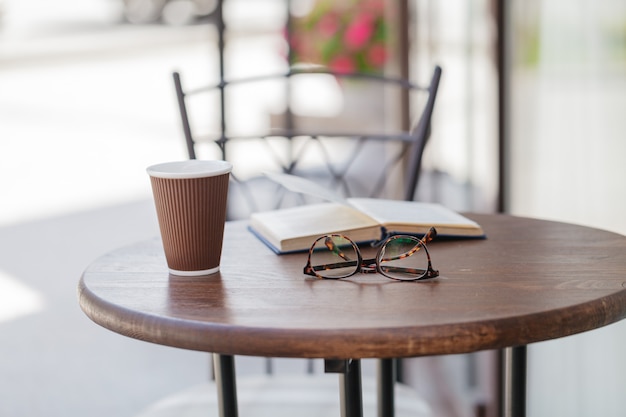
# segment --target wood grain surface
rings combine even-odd
[[[248,231],[245,222],[227,223],[220,274],[201,277],[176,277],[168,274],[159,238],[116,250],[97,259],[84,273],[78,288],[80,307],[93,321],[112,331],[137,339],[180,348],[227,354],[281,357],[358,358],[408,357],[425,355],[459,353],[519,345],[566,336],[603,326],[626,317],[626,236],[575,225],[501,215],[471,215],[487,232],[486,240],[441,240],[428,244],[434,267],[440,270],[440,277],[430,281],[414,282],[396,282],[374,274],[359,274],[342,281],[319,280],[302,274],[307,254],[275,255]]]

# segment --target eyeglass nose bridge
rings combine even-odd
[[[376,258],[372,258],[370,259],[363,259],[360,264],[359,271],[359,272],[364,273],[377,273],[379,272]]]

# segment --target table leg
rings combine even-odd
[[[394,389],[396,377],[395,366],[395,359],[380,359],[378,362],[378,379],[377,383],[378,385],[377,389],[378,397],[378,417],[394,417],[395,410],[394,403]]]
[[[219,411],[220,417],[238,417],[238,411],[236,385],[234,357],[230,355],[213,354],[214,371],[218,397]]]
[[[526,413],[526,381],[527,359],[527,346],[518,346],[503,349],[501,353],[502,384],[501,413],[502,417],[525,417]]]
[[[333,360],[325,359],[325,373],[338,373],[340,385],[340,399],[341,417],[362,417],[363,413],[362,398],[361,375],[361,369],[360,360]]]
[[[361,373],[361,367],[360,360],[347,360],[345,372],[340,374],[340,389],[342,417],[362,417],[363,413],[362,406]]]

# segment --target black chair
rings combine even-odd
[[[274,171],[298,175],[310,178],[334,189],[344,196],[389,197],[414,201],[420,177],[422,157],[431,132],[431,121],[442,71],[437,65],[434,70],[428,86],[421,87],[402,79],[374,75],[333,73],[322,68],[306,68],[290,69],[287,73],[230,81],[221,81],[218,85],[185,90],[178,72],[173,75],[187,151],[190,159],[197,159],[204,148],[211,148],[214,156],[233,162],[232,182],[229,192],[229,219],[244,218],[255,211],[308,203],[306,196],[294,195],[260,175],[243,179],[234,160],[238,151],[255,143],[255,157],[270,162]],[[394,95],[402,105],[397,110],[403,116],[398,129],[365,130],[359,121],[345,129],[333,128],[321,118],[310,120],[290,112],[289,90],[299,77],[316,75],[358,80],[362,82],[375,83],[395,89]],[[274,116],[273,128],[265,133],[254,135],[230,134],[227,128],[227,90],[232,87],[268,81],[284,81],[286,94],[286,110],[282,115]],[[337,388],[330,379],[304,377],[271,378],[273,360],[267,359],[265,376],[240,381],[239,398],[241,408],[253,407],[259,410],[268,404],[259,404],[260,392],[283,392],[283,398],[309,392],[318,392],[317,399],[306,405],[313,415],[318,415],[328,408],[330,399],[338,397]],[[219,112],[217,134],[197,134],[189,111],[192,99],[203,94],[213,94],[215,99],[212,113]],[[429,415],[426,404],[418,398],[411,400],[412,390],[395,383],[396,396],[400,393],[411,409],[418,409],[417,416]],[[390,358],[379,362],[379,378],[382,373],[392,391],[382,395],[393,396],[397,365]],[[388,415],[404,415],[403,409],[392,402],[379,407],[379,414]],[[175,401],[156,408],[168,415],[169,411],[177,410]],[[376,384],[364,383],[364,392],[376,392]],[[315,164],[305,163],[310,153],[315,153]],[[411,126],[408,117],[411,113],[417,116]],[[307,374],[312,374],[314,366],[309,361]],[[409,104],[421,110],[412,112]],[[178,399],[183,403],[186,393]],[[250,389],[255,393],[248,397]],[[207,114],[199,116],[204,120]]]
[[[242,179],[236,163],[232,160],[237,150],[255,143],[256,158],[272,162],[270,170],[312,178],[345,196],[387,197],[414,200],[420,176],[422,156],[431,131],[431,121],[441,75],[441,67],[435,67],[429,86],[421,87],[405,80],[374,75],[334,73],[321,68],[293,69],[284,74],[266,76],[223,82],[218,85],[186,91],[183,87],[180,73],[173,74],[183,130],[189,158],[196,159],[201,147],[214,147],[218,157],[234,163],[229,201],[229,219],[245,218],[252,212],[306,203],[306,196],[289,196],[288,192],[258,176]],[[297,116],[289,111],[289,100],[287,100],[287,111],[282,115],[280,125],[258,135],[229,135],[226,116],[227,88],[273,80],[284,80],[287,89],[301,76],[335,76],[339,79],[357,79],[361,82],[375,83],[394,90],[397,97],[406,104],[398,110],[402,113],[411,113],[407,104],[414,98],[422,103],[414,124],[408,129],[381,129],[377,131],[361,129],[361,122],[357,120],[353,128],[341,129],[327,125],[327,120],[322,118],[312,120]],[[219,130],[214,135],[196,134],[187,102],[199,94],[215,94],[219,107]],[[314,152],[317,164],[312,166],[303,161]],[[304,126],[316,123],[321,126],[314,129]],[[336,150],[340,144],[343,151]],[[265,154],[259,155],[260,148]]]

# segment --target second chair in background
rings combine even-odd
[[[306,197],[286,195],[286,191],[259,176],[264,171],[291,173],[312,179],[346,197],[378,197],[413,200],[419,180],[423,153],[431,132],[431,121],[442,69],[436,66],[429,84],[423,87],[402,79],[374,75],[334,73],[320,68],[293,69],[284,74],[257,77],[223,82],[219,85],[185,90],[179,73],[173,73],[183,130],[190,159],[204,156],[229,160],[234,166],[229,205],[229,219],[245,218],[252,212],[305,203]],[[227,124],[233,121],[227,113],[230,100],[229,89],[253,86],[257,83],[281,81],[286,103],[281,115],[267,114],[269,128],[259,133],[241,132]],[[344,108],[334,117],[301,115],[291,109],[296,105],[293,92],[301,79],[310,81],[315,77],[333,78],[343,94]],[[368,85],[377,86],[378,95],[355,100],[346,99],[347,89],[352,83],[362,88]],[[189,107],[202,94],[213,97],[211,114],[202,114]],[[206,134],[199,126],[217,112],[217,132]],[[413,123],[407,128],[400,119],[402,113],[412,114]],[[370,104],[375,104],[375,114],[364,111]],[[409,104],[418,111],[404,108]]]

